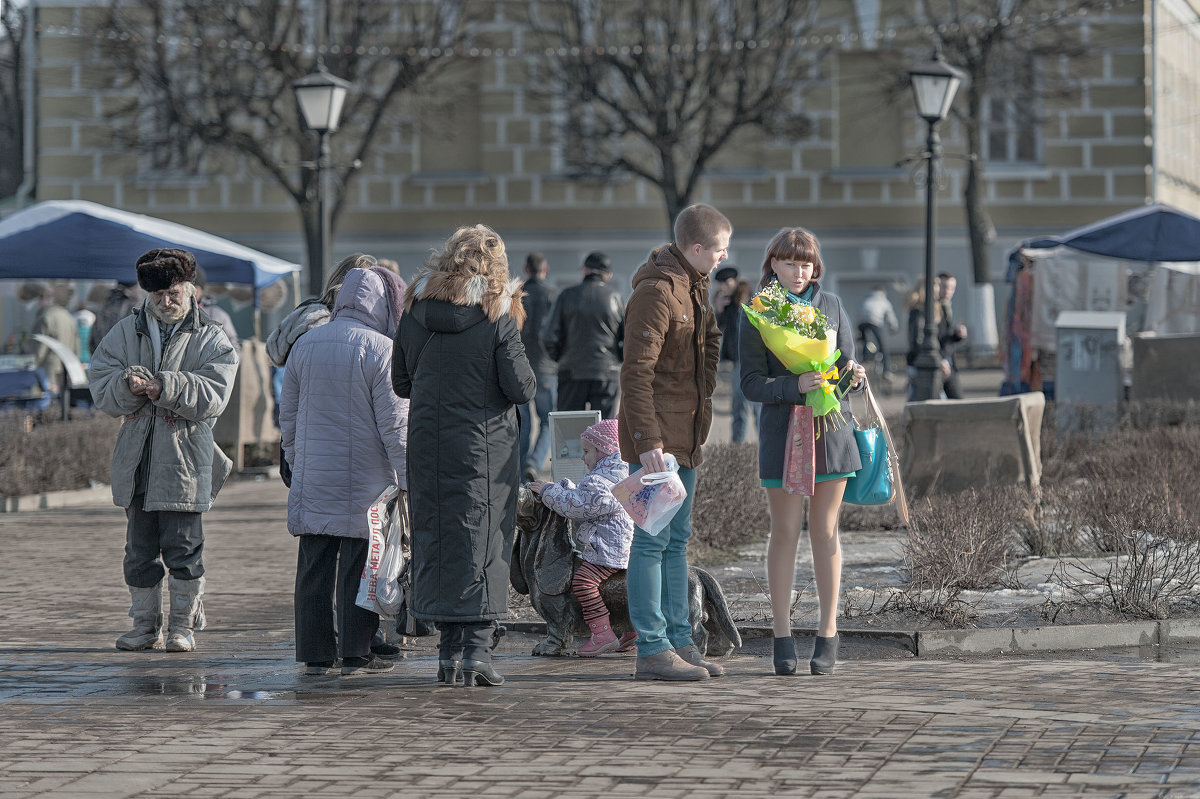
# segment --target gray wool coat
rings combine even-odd
[[[757,330],[743,312],[739,330],[740,379],[743,392],[749,400],[763,403],[758,426],[760,479],[781,480],[783,473],[783,459],[791,406],[805,404],[805,395],[799,391],[797,376],[789,371],[767,348]],[[853,432],[854,422],[847,399],[842,399],[840,412],[845,423],[835,430],[825,430],[816,441],[816,475],[856,472],[862,466]],[[836,363],[840,373],[844,371],[846,364],[856,356],[852,325],[839,298],[820,289],[819,284],[813,297],[813,305],[823,312],[836,330],[836,344],[841,353]]]

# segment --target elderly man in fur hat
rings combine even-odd
[[[207,511],[231,469],[231,461],[213,444],[212,426],[229,401],[239,358],[224,331],[195,303],[195,258],[186,250],[165,248],[148,251],[136,261],[138,284],[149,294],[135,312],[121,319],[102,339],[90,361],[90,388],[96,406],[110,415],[124,417],[114,450],[110,476],[115,504],[126,508],[128,521],[123,575],[131,593],[132,630],[117,638],[117,649],[141,650],[162,647],[162,577],[169,571],[170,608],[166,649],[178,653],[195,649],[194,631],[204,628],[202,597],[204,582],[202,513]]]

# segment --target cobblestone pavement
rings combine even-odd
[[[127,594],[121,579],[124,512],[108,507],[0,515],[0,549],[5,553],[0,616],[0,796],[199,796],[210,797],[386,796],[923,797],[1200,797],[1200,667],[1171,663],[1103,663],[1077,659],[916,660],[904,654],[876,656],[851,648],[833,678],[771,676],[767,640],[753,641],[725,661],[729,675],[700,684],[635,683],[629,655],[590,660],[533,658],[528,635],[506,637],[497,664],[508,679],[502,688],[454,689],[435,685],[433,640],[422,638],[389,675],[305,677],[293,661],[291,599],[296,544],[283,528],[285,491],[272,479],[231,482],[206,520],[209,628],[197,635],[199,651],[185,654],[117,652],[112,642],[126,628]]]

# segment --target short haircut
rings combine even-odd
[[[937,278],[941,280],[952,279],[956,279],[955,275],[946,271],[942,271],[937,274]]]
[[[732,233],[732,225],[724,215],[714,208],[705,204],[694,204],[681,211],[674,222],[673,231],[675,243],[680,249],[686,249],[696,243],[705,248],[712,248],[716,243],[721,233]]]
[[[527,255],[524,269],[527,274],[531,276],[539,275],[548,269],[548,263],[546,257],[540,252],[532,252]]]
[[[815,236],[810,232],[802,228],[784,228],[773,237],[766,248],[759,288],[764,288],[774,276],[772,265],[773,260],[778,259],[813,263],[812,281],[818,281],[823,274],[823,264],[820,252],[820,246]]]

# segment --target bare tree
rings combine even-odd
[[[547,44],[549,77],[545,90],[562,111],[561,137],[564,142],[564,159],[571,177],[605,180],[620,174],[639,176],[661,189],[669,223],[687,204],[715,157],[743,134],[754,131],[795,138],[806,134],[808,125],[793,101],[812,74],[820,52],[796,44],[814,23],[816,0],[649,0],[610,2],[599,0],[532,0],[531,26],[537,42]]]
[[[313,71],[319,56],[331,73],[353,83],[333,143],[331,194],[327,199],[335,222],[342,208],[348,183],[382,130],[399,96],[419,89],[449,62],[469,29],[465,0],[441,0],[435,3],[366,3],[353,0],[245,0],[225,2],[206,0],[114,0],[103,37],[123,85],[137,90],[111,114],[125,143],[149,155],[156,170],[197,172],[204,157],[241,156],[271,177],[293,198],[302,216],[310,265],[319,234],[315,186],[316,139],[298,116],[291,83]]]
[[[17,189],[23,178],[24,116],[23,86],[25,63],[24,54],[25,34],[28,12],[25,6],[9,2],[0,4],[0,106],[5,112],[0,115],[0,198],[11,196]]]
[[[966,72],[968,78],[962,91],[966,102],[956,103],[953,113],[964,127],[968,160],[963,196],[975,283],[986,283],[990,278],[989,245],[995,240],[995,231],[983,195],[982,170],[989,154],[995,159],[999,148],[1006,148],[1014,161],[1036,161],[1036,130],[1041,121],[1040,108],[1045,101],[1065,97],[1078,90],[1074,82],[1059,72],[1060,62],[1085,57],[1086,51],[1077,14],[1103,5],[1096,0],[1075,0],[1065,5],[1057,0],[920,0],[910,24],[916,35],[941,51],[945,60]],[[985,137],[993,136],[985,149]]]

